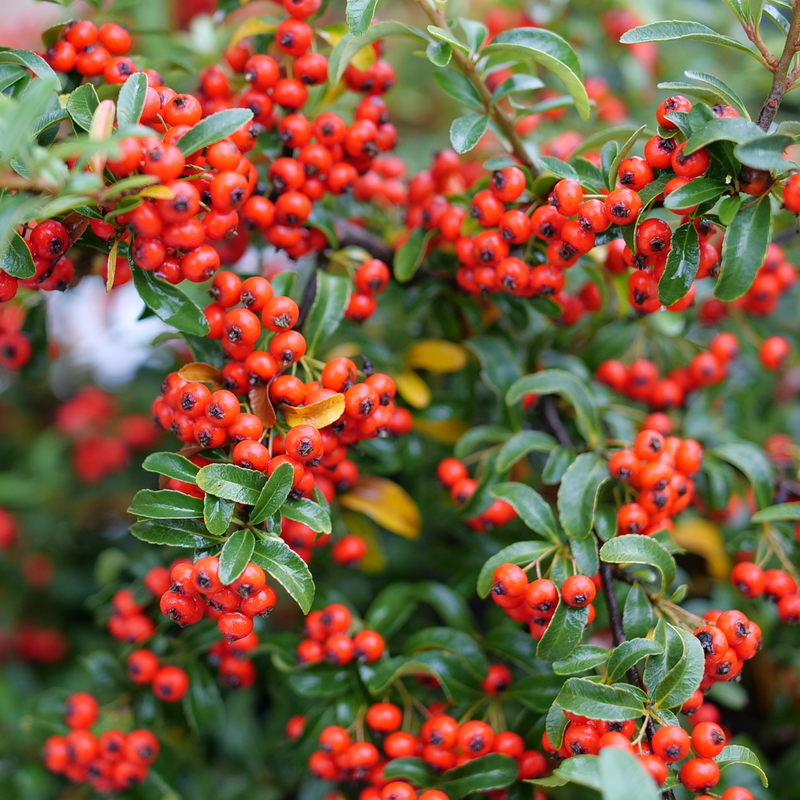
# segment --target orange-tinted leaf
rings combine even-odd
[[[201,362],[192,362],[183,366],[178,373],[184,380],[194,382],[209,383],[217,385],[221,385],[222,377],[221,371],[215,367],[207,363]]]
[[[275,410],[269,397],[269,385],[259,385],[251,388],[248,393],[250,403],[253,414],[258,417],[266,429],[272,428],[275,424],[276,418]]]
[[[295,427],[302,424],[307,424],[319,429],[331,424],[336,421],[342,416],[345,407],[344,394],[338,393],[309,406],[295,407],[288,405],[281,405],[278,409],[284,417],[290,427]]]
[[[406,351],[405,357],[407,366],[411,368],[422,369],[433,372],[446,373],[459,371],[466,365],[468,357],[467,349],[458,344],[444,340],[436,340],[432,339],[422,341],[415,344]]]

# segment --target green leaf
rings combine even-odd
[[[633,695],[620,687],[600,684],[584,678],[570,678],[563,686],[556,700],[557,704],[565,711],[597,720],[620,721],[641,717],[644,711],[644,707],[641,701]]]
[[[304,333],[307,343],[307,355],[313,356],[318,346],[338,328],[345,315],[352,289],[352,283],[349,278],[330,274],[322,270],[318,270],[315,298],[310,310],[304,329]]]
[[[509,437],[511,432],[507,429],[503,427],[495,425],[480,425],[469,429],[459,438],[454,447],[453,454],[456,458],[460,459],[481,448],[481,446],[501,443],[506,441]]]
[[[209,326],[201,308],[185,294],[181,289],[155,277],[153,273],[142,269],[131,263],[134,285],[145,304],[163,321],[186,333],[204,336],[209,333]]]
[[[609,168],[607,179],[608,188],[612,190],[616,187],[616,183],[618,176],[619,167],[622,162],[628,155],[639,138],[646,128],[646,125],[643,125],[635,131],[634,131],[625,143],[619,150]]]
[[[649,772],[645,769],[635,755],[618,748],[607,747],[602,750],[599,757],[599,771],[602,796],[604,800],[659,800],[662,796]]]
[[[673,191],[665,200],[664,205],[671,210],[684,209],[714,200],[723,194],[729,187],[724,181],[702,178],[697,178]],[[674,235],[673,237],[673,248],[674,246]]]
[[[634,638],[622,643],[613,650],[608,663],[608,673],[611,681],[620,681],[628,670],[645,657],[662,653],[663,649],[659,643],[643,638]]]
[[[187,548],[206,548],[209,541],[205,527],[202,523],[196,520],[180,519],[171,519],[169,520],[143,520],[135,523],[130,527],[130,531],[138,540],[153,544]]]
[[[413,599],[430,604],[447,625],[471,634],[475,633],[475,621],[469,606],[463,596],[450,587],[434,581],[425,581],[407,586],[409,594]]]
[[[433,649],[439,649],[450,652],[464,659],[466,665],[479,680],[483,680],[488,672],[489,664],[481,649],[470,635],[463,631],[445,627],[431,627],[416,632],[407,639],[404,646],[405,653],[411,655],[418,651]]]
[[[260,493],[249,518],[251,523],[255,525],[260,524],[280,510],[287,499],[293,482],[293,470],[291,464],[285,463],[279,466],[268,479]]]
[[[454,70],[433,73],[433,80],[441,90],[451,97],[466,105],[470,106],[479,110],[483,111],[483,103],[477,90],[470,80],[460,73]]]
[[[303,523],[316,532],[328,534],[332,531],[330,512],[319,504],[304,498],[299,498],[286,502],[281,508],[281,514],[285,517],[294,521]]]
[[[517,565],[522,565],[530,563],[538,559],[552,549],[552,545],[539,541],[529,541],[525,542],[517,542],[501,550],[485,562],[479,574],[477,582],[477,592],[480,598],[486,598],[492,590],[494,570],[501,564],[510,563]]]
[[[551,506],[532,488],[522,483],[509,482],[499,484],[489,491],[494,498],[503,500],[512,506],[526,526],[543,536],[549,537],[552,541],[558,544],[560,540],[556,522]]]
[[[758,509],[764,509],[770,505],[772,498],[772,467],[763,450],[755,445],[748,442],[735,442],[721,445],[713,449],[711,453],[737,468],[747,477],[753,488],[756,505]]]
[[[121,87],[117,101],[117,121],[120,128],[139,124],[145,103],[148,84],[145,73],[138,72],[131,75]]]
[[[645,637],[654,625],[655,620],[651,604],[643,588],[635,584],[630,590],[626,599],[623,612],[623,627],[627,636],[632,638]]]
[[[9,245],[4,252],[0,261],[0,269],[10,275],[19,279],[31,278],[36,272],[32,254],[25,241],[19,233],[13,232],[10,238]]]
[[[743,195],[724,197],[719,204],[717,212],[721,224],[728,226],[734,218],[742,204],[744,199]]]
[[[134,497],[127,512],[136,516],[158,519],[175,519],[179,518],[196,519],[203,518],[203,500],[179,491],[169,490],[154,491],[146,489],[138,492]]]
[[[346,20],[351,32],[355,36],[361,36],[368,30],[372,22],[377,4],[377,0],[347,0],[346,7]]]
[[[800,504],[796,503],[784,503],[767,507],[755,513],[750,520],[754,522],[791,521],[796,521],[800,520]]]
[[[435,66],[443,68],[449,64],[452,58],[452,47],[446,42],[438,40],[430,43],[426,49],[426,54],[428,58]]]
[[[306,697],[323,698],[330,698],[344,693],[352,687],[349,671],[341,668],[315,665],[314,667],[302,669],[289,676],[289,686],[295,692]]]
[[[694,70],[687,70],[683,73],[689,78],[701,82],[711,87],[716,90],[720,99],[725,103],[733,107],[746,119],[750,119],[746,106],[737,93],[729,86],[720,79],[708,73]]]
[[[247,505],[254,506],[266,482],[266,477],[259,472],[234,465],[218,463],[205,466],[199,471],[196,478],[198,486],[205,491],[222,498]]]
[[[524,458],[531,452],[551,452],[557,445],[556,440],[550,435],[540,431],[520,431],[506,441],[499,453],[496,464],[496,472],[505,473],[515,464]]]
[[[784,159],[785,150],[795,142],[793,136],[779,135],[761,136],[739,144],[734,150],[734,156],[744,165],[760,170],[773,171],[780,174],[790,170],[799,168],[796,162]]]
[[[520,401],[527,393],[546,394],[558,394],[568,401],[576,410],[576,425],[581,435],[586,441],[590,448],[595,447],[602,435],[602,430],[597,409],[587,386],[571,373],[557,369],[546,369],[531,375],[522,377],[511,386],[506,395],[506,404],[513,405]]]
[[[587,538],[591,533],[600,490],[604,483],[610,479],[607,462],[592,453],[583,453],[577,457],[565,473],[562,479],[558,494],[558,505],[561,524],[570,538],[579,540]]]
[[[406,241],[396,253],[394,261],[394,275],[397,281],[403,283],[408,282],[414,275],[422,262],[428,243],[434,232],[420,227],[413,230]]]
[[[384,777],[388,779],[405,778],[414,785],[425,789],[433,787],[438,779],[424,759],[417,757],[393,758],[385,764]]]
[[[88,83],[76,87],[70,94],[66,106],[67,111],[72,121],[84,131],[90,130],[93,115],[99,104],[99,99],[93,85]],[[146,77],[142,74],[142,78]]]
[[[663,593],[675,579],[677,570],[674,559],[670,553],[652,537],[640,535],[627,535],[617,537],[605,543],[600,550],[600,557],[604,562],[622,564],[644,564],[652,567],[659,572],[661,580],[659,594]]]
[[[610,141],[618,141],[622,139],[627,139],[634,133],[637,128],[631,125],[623,125],[621,126],[611,127],[605,128],[587,137],[581,143],[572,153],[573,158],[580,155],[594,151],[598,148]]]
[[[542,473],[542,482],[546,485],[555,485],[559,484],[570,465],[574,462],[576,455],[574,451],[562,447],[558,445],[551,451]]]
[[[281,539],[276,538],[265,541],[260,541],[256,543],[250,559],[261,567],[279,583],[298,604],[304,614],[308,614],[314,599],[315,587],[313,579],[306,563]]]
[[[688,138],[684,152],[687,155],[714,142],[723,141],[731,141],[740,143],[765,135],[755,123],[742,118],[724,118],[720,119],[714,118],[692,132],[691,136]]]
[[[484,114],[470,114],[454,119],[450,128],[450,139],[453,149],[460,154],[468,152],[474,148],[488,129],[489,117]]]
[[[580,642],[589,616],[589,607],[579,608],[573,608],[560,601],[557,609],[537,647],[536,655],[540,660],[552,662],[562,660],[568,657]]]
[[[469,47],[460,41],[449,31],[434,25],[428,25],[427,28],[428,33],[436,39],[446,43],[466,54],[469,54]]]
[[[628,31],[619,39],[622,44],[634,44],[642,42],[654,42],[678,40],[685,40],[700,41],[723,46],[738,50],[760,60],[758,53],[750,47],[736,40],[718,33],[712,29],[698,22],[673,20],[657,22],[634,28]]]
[[[601,782],[599,768],[599,757],[591,755],[572,756],[564,761],[549,777],[528,781],[536,785],[548,787],[558,787],[573,783],[601,792]]]
[[[554,702],[564,682],[560,676],[546,673],[536,673],[515,681],[512,685],[504,694],[504,699],[519,701],[523,705],[540,713],[546,713]],[[534,661],[536,655],[531,655],[530,659],[521,663],[529,668]],[[508,636],[509,632],[507,629],[502,632],[504,636]],[[496,652],[504,651],[491,648]],[[533,641],[528,634],[528,640]]]
[[[674,633],[679,636],[683,646],[683,652],[681,656],[657,686],[650,687],[651,697],[656,707],[672,708],[681,705],[687,701],[698,688],[703,678],[705,667],[705,659],[701,644],[690,632],[670,625]]]
[[[517,764],[515,760],[508,756],[495,753],[474,759],[443,774],[438,785],[445,794],[452,800],[456,800],[474,792],[485,792],[504,787],[514,782],[517,778]]]
[[[159,452],[148,455],[141,466],[147,471],[156,473],[188,483],[195,484],[199,468],[187,458],[177,453],[165,452]]]
[[[220,553],[219,560],[219,579],[225,585],[231,585],[242,573],[252,557],[255,546],[255,538],[252,531],[241,529],[234,532],[227,540]]]
[[[528,92],[537,90],[544,87],[544,82],[535,76],[524,74],[515,74],[510,77],[498,85],[494,90],[492,96],[492,102],[495,103],[503,98],[518,92]]]
[[[768,787],[768,780],[758,758],[752,751],[745,747],[736,745],[727,745],[714,760],[721,769],[732,764],[742,764],[750,767],[756,770],[764,787]]]
[[[599,568],[599,556],[596,537],[589,536],[583,539],[572,539],[570,545],[576,568],[579,573],[588,576],[596,575]]]
[[[537,160],[542,169],[547,171],[559,178],[579,181],[579,175],[571,165],[555,157],[539,156]]]
[[[511,386],[520,376],[521,372],[517,358],[510,345],[506,340],[496,336],[479,336],[463,342],[476,356],[481,366],[481,378],[488,388],[498,396],[503,397]]]
[[[469,54],[474,57],[480,50],[485,42],[489,34],[489,29],[484,23],[464,17],[459,17],[458,21],[460,26],[464,32],[469,46]]]
[[[670,252],[667,256],[666,268],[659,282],[659,299],[667,306],[671,305],[681,299],[689,290],[694,280],[698,270],[700,261],[700,250],[698,234],[693,222],[687,222],[676,229],[673,233]]]
[[[504,32],[495,37],[491,43],[482,50],[482,56],[497,52],[512,52],[523,57],[532,59],[554,73],[574,99],[576,107],[582,119],[588,120],[591,110],[588,96],[583,83],[583,75],[578,57],[573,49],[562,37],[543,28],[516,28]]]
[[[204,523],[211,534],[222,535],[226,533],[231,523],[235,507],[235,503],[229,500],[223,499],[207,493],[204,498],[203,503],[203,513]]]
[[[19,64],[25,67],[35,74],[45,84],[52,90],[59,92],[61,89],[61,82],[58,76],[52,69],[46,61],[38,55],[28,50],[5,50],[0,52],[0,64]]]
[[[187,721],[195,735],[210,734],[223,728],[224,724],[225,708],[215,678],[210,671],[200,659],[190,659],[187,663],[187,671],[189,679],[189,689],[183,700],[183,706]]]
[[[379,592],[368,609],[364,617],[365,624],[370,630],[374,630],[387,638],[400,628],[413,613],[417,605],[410,596],[409,583],[392,583]]]
[[[553,662],[553,672],[558,675],[571,675],[593,669],[609,660],[609,650],[593,645],[584,645],[576,648],[568,658]]]
[[[188,131],[175,142],[178,147],[185,156],[193,154],[231,135],[253,118],[253,111],[243,108],[234,108],[216,112],[203,119]]]
[[[339,82],[353,57],[363,48],[376,41],[394,36],[403,36],[416,38],[425,41],[430,41],[424,33],[416,29],[398,22],[387,22],[378,23],[370,26],[363,35],[355,36],[349,33],[344,36],[329,55],[328,72],[330,83],[335,84]]]

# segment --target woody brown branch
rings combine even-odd
[[[800,4],[795,4],[789,29],[783,51],[774,69],[771,89],[763,105],[758,117],[758,125],[764,132],[768,131],[780,106],[784,96],[791,86],[796,76],[796,70],[790,74],[790,70],[793,59],[798,50],[800,38]]]

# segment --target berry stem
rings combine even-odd
[[[473,61],[457,48],[452,48],[452,59],[477,90],[483,104],[485,113],[490,116],[500,129],[506,138],[514,154],[528,170],[533,178],[540,177],[540,172],[533,162],[512,122],[502,111],[498,106],[493,104],[491,93],[476,69]],[[417,0],[432,25],[446,31],[452,36],[449,26],[441,12],[427,0]]]
[[[773,79],[770,91],[763,105],[758,117],[758,126],[767,133],[771,125],[786,92],[790,88],[791,84],[789,73],[792,61],[800,45],[800,5],[794,4],[791,21],[783,51],[773,71]]]

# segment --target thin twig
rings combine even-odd
[[[553,395],[545,395],[542,400],[543,409],[548,423],[561,446],[568,449],[572,448],[572,444],[568,434],[561,421],[556,406],[556,401]]]
[[[341,218],[335,218],[335,225],[340,247],[357,246],[369,252],[373,257],[382,261],[391,267],[394,259],[394,250],[386,241],[360,226]]]
[[[772,86],[758,117],[758,125],[763,131],[767,132],[776,114],[786,92],[790,88],[789,73],[792,61],[797,51],[800,37],[800,5],[795,4],[789,29],[783,51],[777,64],[774,69]]]

